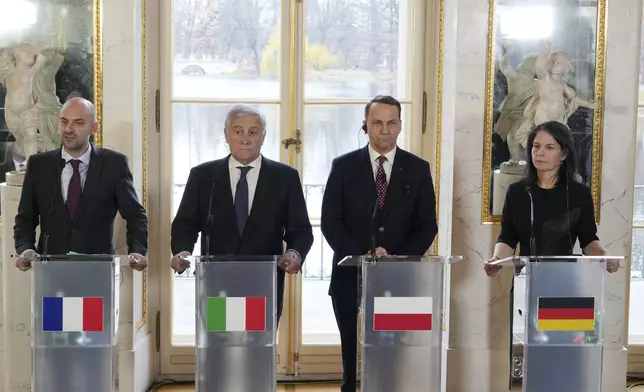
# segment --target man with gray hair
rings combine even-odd
[[[282,309],[285,272],[297,274],[313,243],[313,234],[298,172],[290,166],[267,159],[260,154],[266,134],[266,120],[262,113],[250,106],[234,106],[227,114],[225,124],[225,138],[231,153],[225,158],[204,163],[191,169],[182,199],[171,228],[172,268],[180,274],[190,265],[181,259],[191,254],[200,232],[203,238],[209,237],[210,241],[201,240],[201,254],[218,255],[281,255],[280,263],[285,269],[278,268],[277,289],[277,318],[278,322]]]

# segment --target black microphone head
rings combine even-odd
[[[61,158],[59,165],[60,168],[62,169],[66,166],[67,162],[65,161],[66,160]]]

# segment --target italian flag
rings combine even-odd
[[[374,297],[374,321],[373,323],[374,331],[428,331],[432,330],[432,316],[433,302],[432,297]]]
[[[206,327],[207,331],[266,331],[266,297],[208,297],[206,305]]]

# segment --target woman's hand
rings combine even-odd
[[[606,269],[609,273],[613,273],[619,270],[620,264],[618,260],[608,259],[606,262]]]
[[[501,271],[502,265],[498,264],[491,264],[491,263],[499,260],[498,256],[493,258],[489,259],[484,262],[484,269],[488,277],[495,277],[499,275],[500,271]]]

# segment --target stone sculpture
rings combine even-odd
[[[509,185],[519,180],[526,167],[526,143],[529,132],[537,125],[547,121],[558,121],[567,125],[568,118],[581,106],[595,110],[596,104],[580,96],[576,89],[567,83],[567,78],[574,70],[574,63],[566,52],[552,52],[551,42],[543,39],[540,43],[540,54],[530,54],[524,58],[517,69],[512,68],[510,62],[512,48],[509,42],[503,44],[499,68],[506,78],[508,85],[508,94],[499,106],[499,117],[493,129],[507,143],[510,154],[509,161],[504,162],[493,173],[493,188],[492,211],[493,215],[501,215],[507,189]]]
[[[552,52],[550,41],[544,39],[541,43],[541,49],[538,55],[529,55],[522,62],[518,71],[511,68],[509,61],[512,52],[510,45],[505,45],[500,65],[502,71],[508,80],[508,95],[500,107],[500,117],[495,126],[495,130],[508,144],[511,160],[516,162],[525,159],[526,138],[531,129],[537,125],[547,121],[558,121],[565,124],[570,116],[581,106],[593,109],[596,107],[595,103],[580,96],[574,87],[570,86],[566,81],[566,77],[574,70],[574,65],[569,55],[564,52]]]
[[[5,85],[7,92],[5,103],[5,119],[8,127],[27,158],[37,152],[53,149],[61,144],[57,134],[57,118],[61,103],[56,95],[55,76],[64,60],[63,56],[50,49],[40,52],[30,44],[25,43],[3,51],[0,55],[0,82]]]

